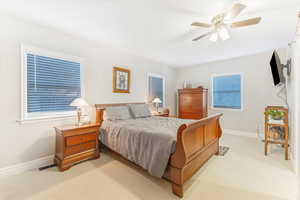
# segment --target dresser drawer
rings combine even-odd
[[[65,156],[70,156],[76,154],[92,149],[96,149],[96,142],[94,141],[90,142],[89,142],[81,144],[68,147],[65,150]]]
[[[90,133],[84,134],[68,137],[66,137],[66,146],[71,146],[84,143],[91,141],[95,141],[97,138],[97,134],[95,131],[94,133]]]
[[[180,112],[179,118],[186,119],[193,119],[197,120],[198,119],[202,119],[203,117],[202,118],[201,113],[194,113],[182,112],[181,114]]]

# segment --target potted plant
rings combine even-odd
[[[284,116],[284,112],[279,110],[271,109],[269,110],[265,113],[271,117],[271,119],[276,120],[283,120]]]

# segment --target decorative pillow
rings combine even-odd
[[[103,119],[106,120],[120,120],[131,119],[132,117],[127,106],[113,106],[111,107],[106,107],[103,114]]]
[[[149,108],[150,107],[146,104],[131,104],[129,105],[128,105],[130,109],[131,113],[133,116],[135,118],[150,117],[151,115]]]

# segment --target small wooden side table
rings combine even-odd
[[[96,123],[92,123],[87,125],[77,126],[75,125],[59,127],[55,127],[56,133],[56,150],[54,162],[55,162],[61,171],[67,170],[73,165],[79,162],[90,159],[95,159],[100,157],[99,150],[99,138],[98,140],[100,124]]]
[[[165,117],[169,117],[169,113],[156,113],[151,116],[158,116]]]
[[[158,111],[157,113],[157,111],[152,113],[152,116],[158,116],[165,117],[169,117],[170,110],[167,108],[163,109],[162,111]]]
[[[284,147],[285,151],[285,160],[288,160],[288,156],[289,138],[289,130],[288,113],[288,109],[281,106],[269,106],[265,108],[265,155],[269,154],[268,153],[268,144],[280,144]],[[269,115],[266,113],[270,110],[275,110],[282,111],[284,114],[283,120],[271,120]],[[274,139],[271,135],[271,128],[273,127],[278,127],[283,128],[284,134],[283,138]]]

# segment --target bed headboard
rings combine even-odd
[[[99,123],[101,126],[101,124],[103,120],[103,111],[104,111],[106,107],[117,106],[125,106],[131,104],[145,104],[145,102],[140,102],[136,103],[123,103],[107,104],[95,104],[96,112],[96,123]]]

